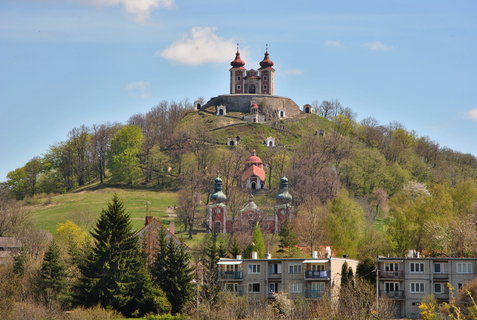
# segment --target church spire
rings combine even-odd
[[[245,64],[245,62],[241,59],[240,54],[239,48],[239,44],[237,42],[237,49],[235,59],[230,63],[233,68],[243,68]]]

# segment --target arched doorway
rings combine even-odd
[[[251,185],[252,190],[256,190],[256,182],[252,182]]]
[[[311,111],[309,107],[305,107],[305,113],[312,113],[309,111]]]
[[[250,84],[249,87],[249,93],[251,94],[255,94],[256,92],[256,88],[254,84]]]
[[[224,115],[223,109],[219,109],[219,115]]]
[[[272,147],[273,145],[273,143],[270,139],[269,143],[269,147]]]
[[[221,233],[221,223],[218,221],[216,221],[214,225],[214,233]]]

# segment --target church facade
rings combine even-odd
[[[228,233],[244,231],[253,229],[256,225],[260,225],[262,232],[269,234],[275,234],[279,233],[284,223],[288,220],[292,219],[293,214],[292,197],[288,190],[288,179],[285,177],[282,178],[280,184],[280,192],[275,196],[276,203],[274,209],[274,215],[266,215],[256,204],[253,200],[253,196],[250,196],[249,200],[241,210],[235,219],[228,216],[228,209],[226,203],[227,198],[222,189],[222,181],[218,176],[215,180],[214,192],[210,197],[211,204],[208,205],[206,211],[206,221],[208,232],[221,233]]]

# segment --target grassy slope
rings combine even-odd
[[[126,207],[132,218],[134,228],[139,229],[143,226],[145,214],[153,215],[166,225],[175,219],[168,216],[166,211],[167,207],[177,205],[177,194],[173,192],[159,192],[147,189],[133,189],[114,187],[99,188],[95,186],[79,191],[52,197],[50,205],[46,199],[40,200],[38,204],[30,206],[34,222],[40,228],[53,233],[58,223],[70,220],[87,227],[91,227],[101,211],[116,192],[124,202]],[[269,136],[275,137],[279,145],[292,149],[299,143],[301,136],[313,134],[320,129],[326,129],[331,125],[327,120],[312,114],[303,114],[295,118],[283,120],[284,130],[276,130],[265,124],[254,124],[241,121],[242,113],[230,113],[225,117],[217,117],[208,112],[194,112],[185,117],[180,126],[184,128],[191,127],[192,123],[203,122],[209,129],[216,129],[209,132],[211,142],[215,142],[217,146],[216,151],[219,152],[224,147],[228,137],[241,136],[240,145],[249,149],[256,148],[259,153],[266,149],[262,142]],[[273,198],[265,195],[255,197],[255,202],[263,209],[269,211],[273,206]],[[199,233],[191,240],[185,240],[189,245],[196,246],[202,241],[204,234]],[[186,237],[177,226],[176,231],[182,239]]]
[[[127,210],[131,215],[134,228],[138,229],[142,227],[144,223],[144,218],[146,214],[155,216],[168,225],[171,219],[167,215],[166,210],[168,206],[177,205],[176,194],[172,192],[160,192],[145,190],[110,188],[94,190],[87,190],[60,195],[52,197],[51,204],[39,204],[29,207],[32,213],[32,217],[35,224],[40,228],[53,233],[58,223],[71,220],[81,224],[91,225],[98,217],[102,209],[107,207],[107,203],[111,200],[114,193],[118,194],[125,204]]]

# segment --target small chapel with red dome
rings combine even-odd
[[[251,151],[251,155],[246,161],[246,169],[242,175],[242,187],[252,190],[252,191],[260,189],[265,189],[266,179],[265,172],[263,168],[263,163],[261,159],[257,155],[255,149]]]

